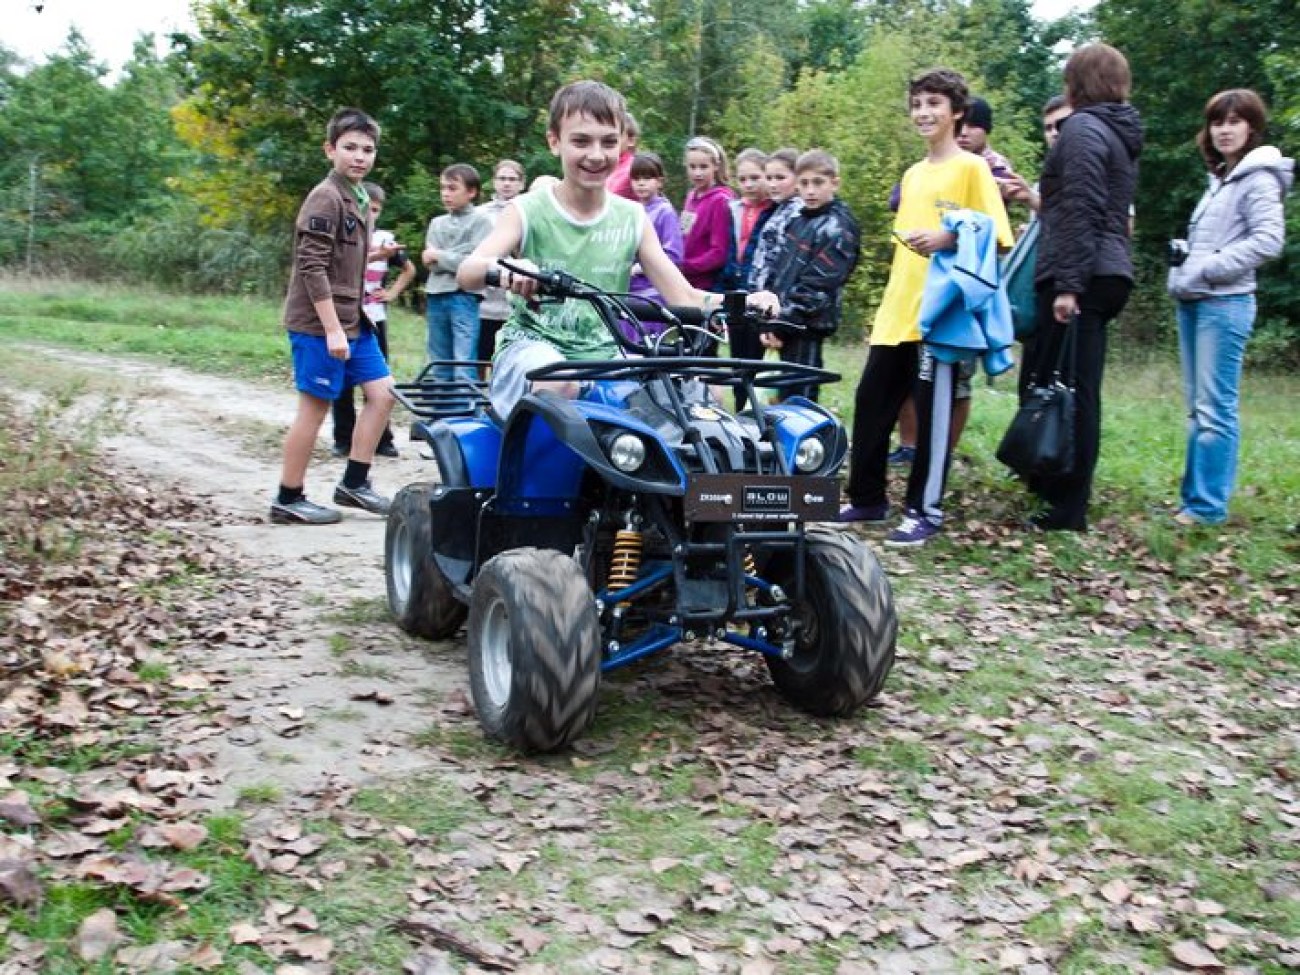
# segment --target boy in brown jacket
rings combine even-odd
[[[373,329],[363,315],[364,273],[370,246],[370,205],[362,182],[374,165],[380,128],[369,115],[349,107],[336,112],[328,124],[324,149],[333,171],[307,195],[296,219],[294,261],[284,309],[284,322],[290,340],[298,398],[298,412],[286,436],[280,487],[269,513],[275,523],[328,524],[340,521],[340,512],[308,501],[304,492],[305,475],[321,425],[342,389],[360,385],[366,398],[357,421],[346,471],[334,494],[334,503],[386,516],[391,502],[370,487],[369,472],[375,450],[394,404],[391,376]]]

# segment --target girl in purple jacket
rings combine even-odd
[[[662,192],[665,175],[664,165],[660,156],[652,151],[635,154],[630,166],[630,188],[636,199],[644,206],[647,216],[666,254],[673,263],[680,267],[684,250],[683,236],[677,213]],[[642,271],[639,264],[635,264],[629,286],[631,294],[661,302],[663,298]],[[647,334],[652,336],[665,330],[667,325],[650,322],[643,325]],[[640,337],[628,322],[620,322],[620,329],[632,340],[639,341]]]
[[[698,136],[690,139],[686,145],[685,166],[691,188],[687,195],[681,217],[681,224],[685,237],[685,253],[681,268],[689,283],[702,290],[713,290],[716,280],[726,264],[730,246],[731,222],[728,204],[735,195],[728,185],[727,159],[722,149],[713,139]]]

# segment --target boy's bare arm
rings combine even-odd
[[[515,206],[507,206],[502,212],[494,228],[459,265],[456,274],[457,284],[461,289],[471,291],[481,290],[485,285],[485,275],[488,269],[496,265],[498,259],[509,256],[516,252],[522,241],[522,221]],[[530,297],[536,291],[536,282],[507,274],[501,285],[526,297]],[[520,260],[520,264],[531,263]]]
[[[651,224],[646,220],[637,256],[644,273],[669,305],[697,306],[709,311],[715,310],[722,306],[723,295],[702,291],[691,286],[681,271],[666,254]],[[776,315],[779,310],[779,301],[776,295],[769,292],[758,292],[749,295],[746,302],[747,306],[766,315]]]
[[[395,301],[406,289],[414,279],[416,275],[416,266],[407,258],[397,278],[385,290],[385,300],[390,302]]]

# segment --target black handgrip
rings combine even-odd
[[[484,284],[491,287],[503,287],[502,276],[504,271],[530,278],[537,282],[539,294],[563,299],[568,298],[585,297],[590,293],[595,293],[589,286],[562,271],[517,268],[506,261],[488,266],[484,272]]]
[[[698,306],[678,306],[674,305],[664,306],[648,299],[636,297],[628,297],[621,300],[628,309],[642,322],[672,323],[674,319],[682,324],[696,326],[706,325],[708,314]]]

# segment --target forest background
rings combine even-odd
[[[660,151],[670,168],[669,196],[681,204],[680,148],[691,133],[709,134],[733,152],[745,146],[825,146],[842,161],[843,194],[864,228],[864,257],[850,287],[846,331],[861,333],[882,290],[889,257],[889,189],[922,150],[904,111],[907,77],[938,63],[959,68],[996,110],[992,143],[1031,177],[1040,164],[1039,108],[1060,86],[1060,66],[1073,46],[1100,38],[1128,55],[1147,132],[1137,206],[1138,291],[1122,322],[1123,350],[1149,351],[1172,343],[1173,316],[1163,291],[1165,241],[1180,235],[1206,177],[1193,141],[1207,96],[1225,87],[1256,87],[1275,112],[1269,140],[1293,156],[1300,147],[1300,25],[1291,0],[1103,0],[1089,13],[1049,22],[1034,19],[1027,0],[626,0],[614,5],[598,0],[287,0],[194,0],[195,30],[170,36],[170,53],[161,58],[143,41],[120,73],[112,75],[74,31],[60,53],[33,67],[0,45],[0,267],[31,273],[144,282],[187,292],[275,296],[283,291],[293,216],[304,193],[326,171],[320,148],[325,120],[337,106],[356,105],[374,114],[384,128],[376,179],[390,192],[384,223],[417,249],[429,218],[440,211],[436,176],[447,163],[468,160],[486,175],[501,156],[520,159],[531,176],[557,170],[543,139],[546,101],[557,86],[578,77],[602,78],[624,92],[643,129],[642,146]],[[1300,207],[1289,207],[1287,254],[1263,275],[1253,361],[1276,369],[1300,363]]]

